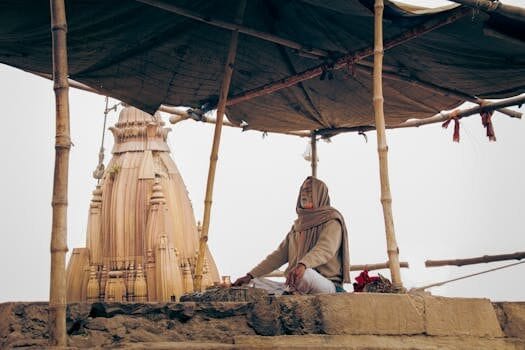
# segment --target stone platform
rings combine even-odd
[[[230,294],[220,296],[214,302],[207,298],[188,298],[195,301],[159,304],[102,303],[69,305],[67,321],[69,346],[73,348],[92,348],[100,347],[138,349],[361,349],[525,349],[525,303],[492,303],[487,299],[444,298],[424,295],[367,293],[308,296],[291,296],[269,297],[254,291],[232,290]],[[47,303],[2,303],[0,307],[0,348],[22,348],[43,349],[48,343],[47,318]]]

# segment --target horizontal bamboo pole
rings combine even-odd
[[[176,107],[166,106],[162,105],[159,110],[166,113],[171,114],[169,120],[171,124],[175,124],[182,121],[190,119],[194,120],[187,111],[187,109],[180,107]],[[287,135],[302,137],[311,137],[311,132],[307,131],[269,131],[268,133],[282,134]],[[205,123],[214,124],[216,123],[216,118],[213,118],[202,115],[197,121]],[[239,125],[234,124],[225,119],[223,122],[223,126],[233,127],[242,129],[244,128]]]
[[[142,3],[152,6],[198,21],[214,26],[234,31],[274,43],[296,50],[300,53],[321,57],[326,57],[330,55],[330,52],[321,49],[308,47],[292,40],[287,39],[262,31],[247,27],[243,25],[212,18],[183,8],[175,5],[167,1],[159,0],[136,0]]]
[[[525,17],[525,8],[516,6],[509,5],[502,3],[498,1],[488,0],[451,0],[451,1],[488,12],[494,12],[521,21],[523,21]]]
[[[499,102],[488,102],[482,106],[478,106],[462,110],[458,109],[450,112],[441,112],[431,117],[422,119],[414,119],[395,125],[387,125],[386,129],[396,129],[401,128],[416,127],[443,122],[452,117],[453,116],[460,118],[465,118],[482,112],[495,110],[503,107],[516,106],[525,103],[525,94],[519,96],[498,101]],[[321,129],[315,132],[316,134],[323,137],[330,137],[340,133],[353,132],[363,132],[375,130],[375,127],[371,125],[363,125],[365,126],[333,128]]]
[[[351,265],[350,271],[361,271],[365,270],[370,271],[374,270],[387,269],[389,268],[389,262],[384,262],[386,263],[367,264],[363,265]],[[409,266],[408,262],[399,262],[399,266],[402,268],[409,268]]]
[[[242,92],[230,98],[227,103],[228,107],[260,96],[264,96],[280,90],[286,88],[293,86],[301,82],[320,76],[326,69],[337,70],[348,66],[348,65],[370,56],[374,54],[374,47],[371,46],[353,53],[346,54],[338,59],[329,67],[325,65],[320,65],[272,82],[259,87]],[[448,24],[452,23],[468,14],[472,13],[472,10],[462,7],[452,11],[449,16],[442,18],[434,18],[427,21],[420,25],[406,31],[394,38],[389,40],[384,43],[384,50],[390,49]]]
[[[420,87],[432,92],[438,93],[444,96],[451,96],[459,98],[463,100],[481,105],[488,103],[489,101],[472,96],[465,93],[435,85],[435,84],[424,82],[414,78],[404,76],[400,74],[383,71],[383,78],[391,80],[407,82],[414,86]],[[522,113],[505,108],[501,108],[496,111],[500,112],[514,118],[522,118]],[[356,69],[372,74],[373,69],[365,64],[360,63],[356,65]]]
[[[442,122],[452,117],[462,118],[471,116],[483,112],[492,111],[500,108],[524,104],[525,100],[525,94],[519,96],[498,101],[499,102],[488,102],[482,106],[477,106],[463,110],[456,110],[449,112],[442,112],[428,118],[415,120],[410,120],[400,124],[391,126],[392,129],[397,128],[418,127],[424,125]]]
[[[369,271],[385,269],[389,268],[389,264],[390,263],[387,262],[383,263],[368,264],[360,265],[351,265],[350,267],[350,271],[361,271],[365,270]],[[265,277],[285,277],[284,272],[284,271],[279,270],[275,270],[264,276]],[[400,262],[400,267],[403,268],[409,268],[409,266],[408,262]]]
[[[425,267],[451,266],[460,266],[469,265],[499,261],[510,260],[518,260],[525,259],[525,252],[517,252],[512,254],[490,255],[486,255],[478,257],[472,258],[460,259],[438,260],[425,260]]]
[[[486,111],[498,110],[505,107],[520,105],[525,103],[525,94],[516,97],[505,99],[495,102],[487,102],[483,105],[461,110],[457,110],[450,112],[442,112],[428,118],[411,120],[395,125],[387,125],[385,129],[392,129],[414,127],[444,122],[454,115],[460,118],[465,118]],[[332,128],[322,129],[315,131],[316,136],[330,137],[340,133],[355,132],[363,132],[375,130],[375,127],[371,125],[364,125],[364,126]],[[183,118],[185,119],[192,118],[184,110],[177,107],[161,107],[161,111],[177,115],[181,117],[170,118],[170,122],[175,123],[179,121]],[[305,131],[292,132],[274,132],[278,133],[302,137],[310,137],[310,133]],[[213,119],[208,120],[202,120],[205,122],[214,123]],[[232,124],[231,127],[239,127]]]

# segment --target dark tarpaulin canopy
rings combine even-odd
[[[230,91],[230,97],[322,64],[327,74],[269,94],[229,106],[226,113],[234,124],[245,120],[252,129],[271,131],[312,130],[327,128],[373,125],[372,78],[365,68],[371,66],[372,56],[361,60],[359,66],[350,64],[343,69],[330,71],[330,67],[338,57],[373,46],[373,0],[305,0],[301,1],[249,0],[243,20],[244,26],[298,42],[305,47],[325,50],[327,57],[314,57],[283,46],[241,33]],[[154,112],[160,104],[199,107],[206,104],[213,107],[217,100],[230,38],[229,31],[135,1],[69,0],[67,4],[69,73],[70,78],[149,112]],[[387,125],[394,125],[411,118],[424,118],[458,105],[464,100],[456,94],[446,95],[410,83],[415,80],[470,96],[484,98],[504,98],[525,92],[525,21],[505,17],[500,14],[473,11],[454,22],[387,50],[384,59],[384,72],[401,76],[402,80],[384,78],[385,118]],[[52,74],[50,19],[48,1],[0,0],[0,62],[32,72]],[[408,11],[386,0],[384,23],[384,38],[385,42],[431,19],[446,18],[459,9],[450,7],[435,11]],[[211,1],[207,0],[163,1],[214,19],[233,22],[238,2],[233,0]]]

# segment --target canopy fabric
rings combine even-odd
[[[269,131],[312,130],[327,128],[374,125],[371,73],[350,65],[344,69],[329,72],[330,64],[342,55],[373,46],[373,0],[305,0],[301,1],[249,0],[243,20],[245,26],[298,42],[305,46],[328,51],[329,58],[306,57],[289,48],[241,33],[230,91],[233,96],[322,64],[329,68],[324,80],[318,77],[270,94],[229,106],[227,110],[228,117],[233,123],[247,122],[250,128]],[[162,104],[196,107],[216,105],[230,38],[230,31],[175,14],[137,1],[69,0],[67,4],[69,72],[70,78],[151,113]],[[525,92],[525,20],[517,21],[500,15],[474,11],[459,20],[385,51],[384,71],[472,96],[483,98],[500,98],[513,96]],[[52,74],[50,18],[48,3],[44,1],[14,0],[0,0],[0,62],[31,72]],[[425,118],[445,109],[453,108],[462,102],[461,98],[422,88],[409,82],[384,78],[385,116],[387,125],[394,125],[411,118]],[[449,16],[457,7],[428,12],[412,6],[412,12],[386,0],[384,23],[384,37],[386,41],[428,20]],[[165,2],[224,21],[234,22],[238,0],[167,0]],[[369,67],[373,58],[369,57],[360,62]]]

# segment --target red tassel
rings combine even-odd
[[[459,119],[457,116],[457,112],[453,111],[450,116],[442,125],[443,128],[448,128],[448,126],[453,119],[454,121],[453,143],[454,142],[459,142],[460,140],[460,126]]]
[[[452,119],[450,118],[446,120],[442,125],[442,127],[446,129],[450,123]]]
[[[454,127],[453,138],[453,142],[458,142],[459,144],[460,138],[460,124],[458,119],[456,117],[454,120]]]
[[[488,140],[495,143],[496,139],[492,121],[491,120],[492,114],[493,116],[494,111],[489,111],[491,112],[484,112],[480,113],[482,119],[482,123],[483,125],[486,129],[486,136],[490,139]]]

